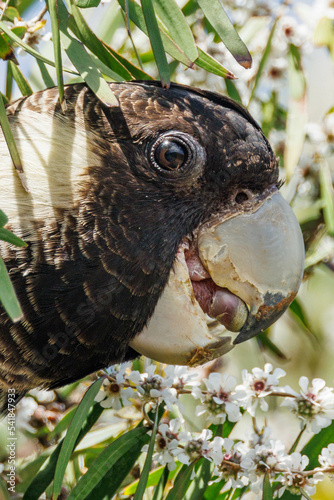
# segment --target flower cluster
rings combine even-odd
[[[334,475],[334,443],[323,449],[319,459],[320,468],[306,471],[309,461],[308,457],[296,451],[289,453],[282,441],[274,439],[268,426],[258,429],[256,418],[258,411],[266,412],[268,408],[268,397],[284,397],[282,405],[287,408],[301,420],[303,431],[307,429],[315,433],[330,425],[334,416],[334,398],[333,389],[327,387],[322,379],[315,379],[310,382],[305,376],[300,379],[300,393],[288,386],[280,386],[280,379],[286,374],[283,370],[266,363],[263,369],[253,368],[251,372],[242,370],[242,384],[237,385],[237,380],[230,375],[214,372],[200,382],[196,371],[182,367],[148,365],[145,373],[130,370],[130,364],[125,364],[108,370],[100,392],[95,399],[105,408],[111,407],[117,410],[134,402],[151,406],[154,410],[161,405],[165,406],[164,416],[156,430],[153,459],[156,464],[167,465],[169,470],[175,469],[178,462],[189,465],[203,458],[213,463],[213,481],[224,481],[224,489],[247,487],[257,495],[262,487],[265,474],[275,486],[275,494],[278,498],[287,490],[294,493],[313,495],[317,483],[323,479],[324,472]],[[179,397],[185,394],[200,402],[195,411],[197,416],[203,415],[209,424],[217,424],[199,433],[188,431]],[[241,419],[244,413],[252,415],[253,433],[249,439],[232,439],[221,434],[227,422],[232,427]],[[149,445],[145,445],[142,451],[147,451]]]

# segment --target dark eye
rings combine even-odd
[[[159,167],[168,170],[177,170],[183,166],[186,162],[188,157],[188,151],[184,144],[170,139],[165,139],[155,148],[154,157],[155,161]]]
[[[149,157],[152,165],[162,174],[173,177],[187,175],[188,170],[197,164],[201,165],[205,157],[205,152],[195,138],[188,134],[178,131],[169,131],[162,134],[149,145]]]

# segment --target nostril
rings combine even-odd
[[[249,199],[248,195],[244,192],[240,192],[236,195],[235,199],[236,203],[241,204],[245,202]]]

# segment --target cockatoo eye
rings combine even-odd
[[[155,161],[159,167],[168,170],[177,170],[183,167],[187,160],[188,156],[188,151],[184,144],[174,140],[166,139],[156,147],[154,157]]]
[[[160,135],[150,146],[149,157],[150,155],[150,160],[155,169],[164,174],[171,175],[185,173],[188,169],[196,164],[196,159],[203,156],[202,148],[194,138],[188,134],[176,131],[170,131]]]

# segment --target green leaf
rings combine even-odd
[[[196,471],[196,475],[191,482],[189,487],[184,497],[184,500],[201,500],[208,486],[209,481],[212,475],[214,464],[206,459],[201,459],[201,460]]]
[[[9,59],[13,52],[11,47],[5,38],[0,34],[0,59],[6,60]]]
[[[87,497],[98,484],[101,480],[108,472],[120,459],[131,451],[133,446],[147,433],[149,429],[144,427],[137,427],[118,438],[106,448],[102,452],[94,461],[88,470],[71,492],[67,500],[81,500]]]
[[[1,229],[4,225],[6,225],[8,221],[8,219],[4,212],[0,209],[0,225]]]
[[[14,138],[13,134],[11,130],[8,118],[6,112],[5,108],[2,94],[0,92],[0,123],[7,145],[12,161],[19,177],[26,191],[29,191],[26,180],[21,160]]]
[[[104,379],[103,376],[90,386],[76,410],[65,437],[63,441],[59,456],[57,462],[54,479],[53,499],[57,499],[60,493],[63,479],[67,465],[69,461],[79,434],[82,427],[87,418],[88,412],[94,401],[95,397],[99,391]]]
[[[159,482],[164,472],[164,467],[162,466],[150,472],[147,484],[147,487],[152,486],[156,486]],[[134,494],[137,488],[139,482],[139,478],[138,480],[134,481],[130,484],[124,488],[123,492],[125,496],[130,496]],[[181,466],[181,465],[178,461],[175,470],[169,472],[168,479],[171,482],[177,474]]]
[[[256,339],[262,349],[264,347],[273,354],[279,358],[283,360],[287,360],[287,358],[283,352],[277,347],[277,345],[272,342],[268,336],[268,331],[264,331],[266,332],[262,332],[258,335],[257,335]]]
[[[301,452],[303,454],[307,455],[309,459],[308,469],[314,469],[315,467],[319,467],[318,457],[320,454],[323,448],[327,447],[329,444],[334,442],[334,426],[332,421],[331,425],[323,429],[318,433],[312,437],[310,441],[305,445]]]
[[[87,8],[96,7],[100,4],[101,0],[77,0],[76,4],[77,4],[78,7],[83,8]]]
[[[329,233],[332,236],[334,236],[334,194],[333,185],[332,181],[331,174],[328,163],[324,160],[320,161],[319,179],[320,183],[321,197],[323,201],[324,205],[323,211],[325,223]]]
[[[16,322],[22,319],[23,315],[12,284],[9,277],[6,267],[3,261],[0,256],[0,301],[13,322]]]
[[[198,58],[198,53],[192,32],[180,8],[174,0],[154,0],[154,7],[160,19],[166,27],[171,37],[181,50],[186,54],[189,59],[193,62]]]
[[[174,58],[188,67],[190,67],[193,65],[192,61],[188,58],[174,42],[164,31],[160,25],[159,27],[161,36],[166,52]],[[129,16],[132,21],[137,26],[148,36],[148,30],[146,26],[144,17],[143,12],[141,6],[137,4],[134,0],[129,0]],[[125,12],[125,0],[118,0],[118,2]]]
[[[159,416],[158,408],[156,408],[155,418],[149,445],[145,462],[137,488],[135,493],[134,500],[142,500],[147,484],[148,478],[152,463],[152,459],[154,448]]]
[[[169,492],[165,500],[178,500],[183,499],[188,488],[191,482],[191,477],[194,465],[194,463],[187,465],[183,465],[183,466],[176,477],[173,488]]]
[[[28,53],[33,56],[33,57],[42,61],[49,65],[55,67],[55,63],[52,61],[43,56],[24,42],[15,34],[14,30],[15,29],[11,30],[1,21],[0,22],[0,28],[12,41],[16,43]],[[76,75],[79,74],[74,71],[63,67],[63,71]]]
[[[45,491],[52,481],[57,463],[58,458],[62,445],[63,439],[58,445],[49,458],[47,463],[30,484],[23,497],[23,500],[38,500],[41,495]],[[103,411],[103,409],[98,403],[93,406],[79,435],[75,444],[75,448],[84,436],[85,436],[97,421]]]
[[[132,445],[131,452],[124,455],[115,463],[98,484],[84,500],[93,500],[105,498],[105,497],[110,498],[116,493],[124,480],[131,471],[136,461],[141,453],[141,450],[144,444],[146,444],[149,438],[147,434],[137,439],[136,443]]]
[[[225,83],[227,92],[229,97],[230,97],[235,100],[241,104],[243,104],[239,93],[235,85],[231,80],[227,79],[226,78]]]
[[[198,57],[195,62],[197,66],[198,66],[213,74],[215,74],[224,78],[231,79],[235,79],[235,75],[230,71],[223,66],[215,59],[204,51],[198,47]]]
[[[141,0],[142,8],[148,33],[148,34],[158,69],[162,86],[168,88],[169,88],[170,84],[170,77],[169,68],[163,43],[161,37],[160,32],[153,5],[152,0]]]
[[[259,82],[261,77],[267,60],[271,51],[271,48],[273,36],[276,28],[277,22],[277,18],[274,23],[270,32],[266,46],[261,58],[257,72],[255,77],[254,82],[249,100],[248,105],[250,104],[254,96]]]
[[[263,487],[263,491],[262,500],[273,500],[273,492],[268,473],[264,475]]]
[[[20,15],[18,11],[15,7],[11,6],[8,6],[3,13],[3,20],[8,20],[6,21],[14,22],[15,18],[20,19]]]
[[[62,44],[69,58],[87,84],[100,100],[104,104],[109,107],[118,107],[119,105],[118,101],[103,77],[102,74],[82,44],[68,34],[67,30],[68,14],[67,10],[62,0],[58,0],[58,7],[60,26],[60,34]]]
[[[4,228],[0,228],[0,240],[5,241],[13,245],[20,247],[26,247],[27,245],[24,241],[15,235],[10,231]]]
[[[103,62],[109,68],[126,80],[130,80],[132,77],[131,73],[127,70],[125,66],[119,62],[117,58],[112,54],[98,37],[92,32],[79,10],[75,5],[74,0],[70,0],[71,10],[73,18],[70,17],[68,25],[69,29],[83,42],[85,46]]]
[[[30,86],[17,65],[14,62],[10,61],[9,64],[11,68],[13,77],[17,84],[19,89],[23,96],[32,95],[33,92]]]
[[[159,481],[154,490],[153,496],[152,500],[162,500],[163,496],[163,493],[166,486],[168,480],[169,474],[168,466],[166,465],[163,470],[163,472],[160,477]]]
[[[66,103],[64,103],[64,87],[62,67],[62,61],[61,50],[60,37],[58,11],[58,5],[57,0],[46,0],[51,22],[52,36],[52,42],[54,52],[56,72],[60,104],[63,112],[64,114],[66,110]]]
[[[51,88],[55,86],[55,84],[52,79],[45,65],[41,60],[37,59],[36,60],[36,61],[39,67],[43,81],[47,88]]]
[[[245,68],[250,68],[252,63],[252,59],[246,46],[239,36],[232,24],[223,8],[218,0],[197,0],[206,18],[211,24],[227,48],[239,64]]]

